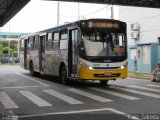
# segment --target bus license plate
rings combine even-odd
[[[109,76],[112,75],[112,72],[105,72],[104,74],[105,76]]]

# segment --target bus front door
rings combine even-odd
[[[69,77],[73,77],[73,78],[77,77],[77,72],[78,58],[77,45],[78,33],[78,29],[72,29],[74,30],[70,30],[69,33],[69,40],[68,55],[68,75]]]
[[[41,36],[40,37],[40,43],[39,56],[39,71],[43,73],[44,71],[44,67],[45,63],[44,59],[45,51],[45,37],[47,36],[43,35]]]
[[[27,69],[27,58],[28,46],[28,39],[25,39],[24,42],[24,68]]]

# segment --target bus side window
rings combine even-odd
[[[52,48],[52,33],[48,33],[47,35],[46,46],[46,50],[51,50]]]
[[[122,46],[124,47],[125,43],[124,42],[124,35],[123,34],[119,34],[118,37],[119,44],[117,45]]]
[[[31,48],[31,38],[28,38],[27,41],[28,41],[28,45],[27,46],[29,51]]]
[[[62,32],[61,30],[60,39],[60,49],[63,50],[67,49],[67,30],[63,30]]]
[[[54,32],[53,35],[53,49],[58,49],[59,47],[59,32]]]
[[[38,50],[39,48],[39,40],[38,36],[35,36],[35,41],[34,46],[35,50]]]
[[[34,37],[30,37],[29,40],[29,44],[28,48],[29,46],[31,50],[34,50],[34,44],[35,40],[34,42]]]
[[[24,49],[24,39],[21,39],[20,44],[20,51],[23,51]]]
[[[32,49],[35,50],[35,36],[34,35],[32,39],[33,39]]]

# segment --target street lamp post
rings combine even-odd
[[[60,13],[60,2],[58,2],[57,5],[57,27],[59,25]]]
[[[78,20],[80,20],[80,3],[78,1]]]
[[[8,36],[9,40],[8,38],[9,42],[8,47],[8,54],[9,60],[8,58],[8,63],[10,63],[10,36],[9,34]],[[9,33],[10,35],[10,20],[9,22]]]
[[[111,19],[114,19],[114,9],[112,4],[111,9]]]

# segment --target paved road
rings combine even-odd
[[[103,86],[96,82],[88,82],[72,81],[70,85],[68,86],[63,85],[58,82],[58,78],[49,76],[33,77],[29,75],[29,72],[22,69],[18,66],[0,66],[0,120],[53,120],[71,120],[69,119],[78,120],[113,120],[127,120],[135,118],[144,119],[149,120],[149,117],[155,120],[160,120],[160,83],[151,83],[150,81],[146,80],[127,79],[114,81],[110,81],[108,86]]]

